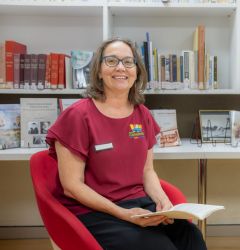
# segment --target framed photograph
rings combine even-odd
[[[200,125],[202,142],[210,142],[214,143],[217,142],[221,142],[230,143],[231,141],[231,134],[230,115],[230,111],[228,110],[199,110]]]

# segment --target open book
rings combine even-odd
[[[207,217],[209,216],[216,211],[224,209],[224,206],[212,205],[203,204],[189,203],[184,203],[173,206],[171,209],[164,211],[160,211],[142,214],[133,215],[132,217],[135,218],[139,217],[143,217],[147,218],[147,217],[159,215],[163,215],[170,218],[181,219],[194,219],[203,220]]]

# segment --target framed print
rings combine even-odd
[[[220,111],[222,110],[199,110],[200,125],[202,142],[214,142],[212,143],[219,142],[225,142],[230,143],[231,141],[231,137],[230,116],[230,111],[226,110]]]

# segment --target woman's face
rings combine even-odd
[[[130,68],[124,66],[122,62],[120,62],[114,67],[108,66],[103,59],[100,70],[99,74],[99,78],[103,80],[105,94],[112,93],[124,93],[128,94],[129,90],[133,85],[137,77],[137,69],[136,65]],[[120,41],[116,41],[108,45],[103,52],[103,57],[112,56],[119,58],[117,59],[129,58],[130,62],[134,57],[131,48],[125,43]],[[126,64],[128,63],[128,59],[127,59]]]

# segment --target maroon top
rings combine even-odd
[[[143,186],[143,170],[145,163],[148,149],[151,149],[156,142],[155,135],[161,131],[149,111],[144,105],[136,105],[131,115],[125,118],[111,118],[104,115],[99,111],[92,100],[93,99],[82,99],[69,107],[61,114],[53,125],[48,131],[47,142],[50,146],[50,155],[57,159],[54,143],[57,140],[72,152],[77,155],[86,163],[85,172],[85,183],[95,191],[114,202],[146,196]],[[56,190],[56,197],[75,214],[81,214],[92,211],[73,199],[64,196],[61,185],[59,185],[59,190]]]

